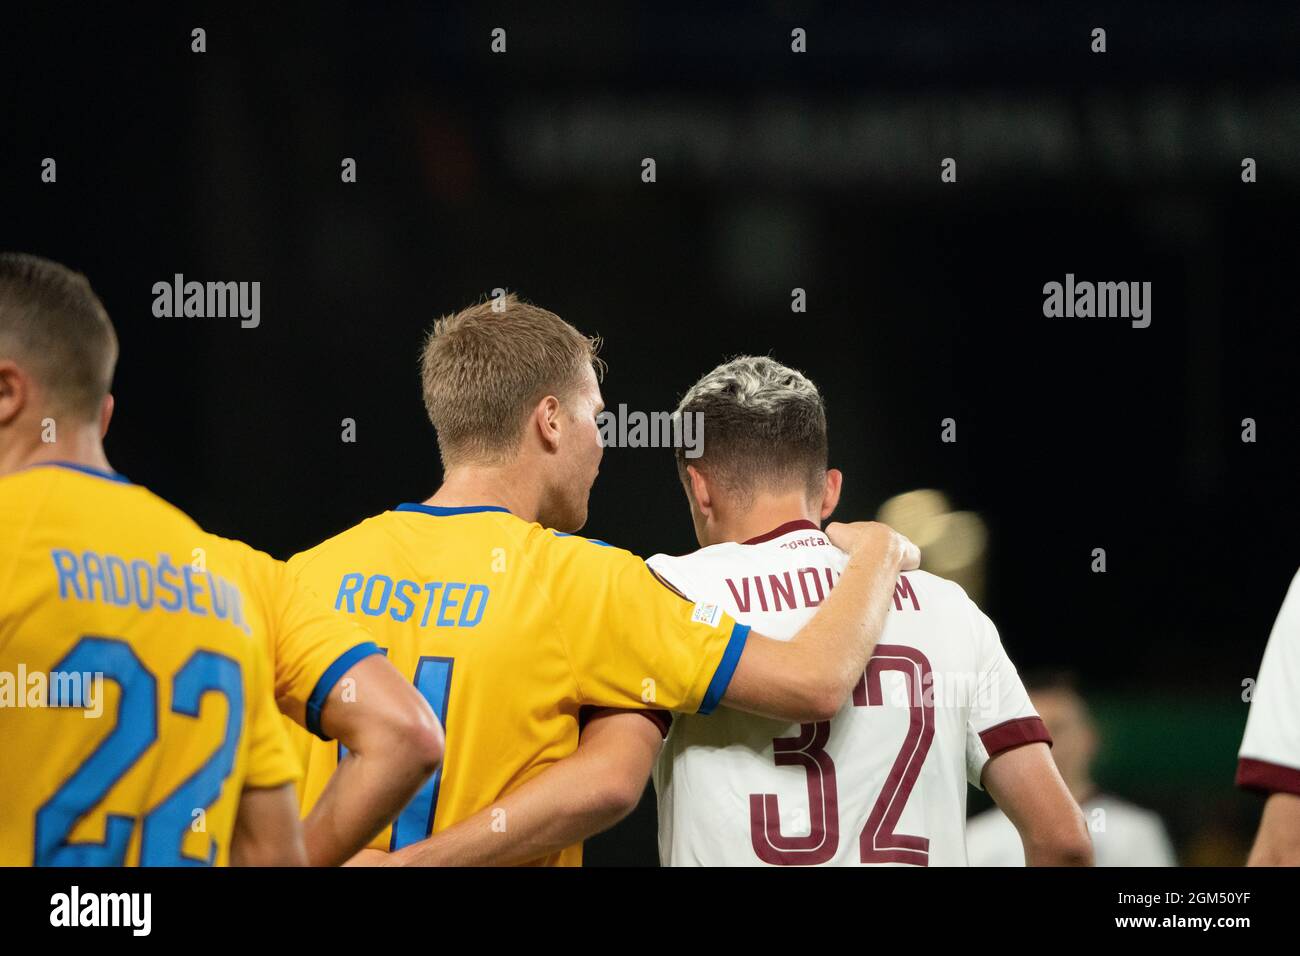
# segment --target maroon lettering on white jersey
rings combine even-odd
[[[720,708],[712,716],[677,716],[653,777],[659,797],[661,861],[666,865],[965,865],[966,782],[978,783],[991,753],[1048,737],[992,624],[956,584],[920,571],[901,574],[883,635],[861,680],[839,713],[828,722],[793,724]],[[657,574],[692,600],[720,604],[737,619],[770,638],[789,640],[812,616],[839,579],[848,560],[811,522],[792,522],[749,542],[716,545],[679,558],[656,554],[648,563]]]

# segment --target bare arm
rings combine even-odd
[[[873,521],[848,525],[833,523],[825,531],[833,543],[851,556],[842,577],[810,621],[787,643],[751,633],[722,700],[724,705],[753,713],[800,722],[826,720],[834,716],[859,680],[874,649],[886,618],[899,572],[919,567],[919,553],[914,544],[885,525]]]
[[[1017,829],[1025,849],[1026,866],[1093,866],[1093,849],[1082,812],[1061,777],[1046,743],[1031,743],[997,754],[986,763],[982,776],[983,786]]]
[[[441,762],[444,741],[441,727],[423,697],[384,657],[372,655],[356,663],[333,688],[322,711],[321,726],[325,733],[341,742],[348,750],[303,824],[306,846],[312,866],[340,865],[354,855],[391,822]]]
[[[420,842],[388,855],[385,861],[371,856],[369,862],[397,866],[504,866],[524,863],[556,852],[612,827],[636,807],[663,741],[658,727],[640,713],[609,710],[592,719],[584,728],[576,750],[480,812]]]
[[[1247,866],[1300,866],[1300,795],[1283,792],[1277,792],[1270,795],[1266,802],[1259,829],[1248,860]]]
[[[232,866],[306,866],[307,860],[294,785],[262,789],[247,788],[242,791],[231,844],[230,861]]]

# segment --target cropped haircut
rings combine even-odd
[[[741,356],[722,364],[699,379],[687,392],[676,409],[678,415],[699,414],[702,427],[702,454],[689,461],[680,447],[676,453],[679,471],[684,480],[687,464],[692,464],[739,499],[748,502],[757,490],[785,490],[796,485],[807,490],[810,496],[819,495],[824,487],[828,452],[827,428],[824,404],[817,387],[800,372],[767,357]]]
[[[85,276],[64,266],[36,256],[14,253],[0,253],[0,359],[13,359],[25,368],[48,396],[47,408],[41,410],[55,416],[66,415],[82,422],[96,422],[103,401],[110,390],[118,353],[118,340],[107,313]]]
[[[500,463],[518,449],[526,417],[537,402],[549,393],[562,398],[580,384],[584,369],[593,368],[599,377],[605,368],[598,356],[600,339],[584,335],[556,314],[510,295],[486,300],[437,321],[426,339],[422,359],[422,386],[426,410],[435,430],[444,467],[466,463]]]

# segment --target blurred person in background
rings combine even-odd
[[[1100,739],[1085,701],[1067,676],[1028,678],[1025,683],[1032,701],[1053,739],[1052,755],[1070,791],[1083,810],[1094,847],[1096,867],[1147,866],[1177,866],[1176,856],[1159,815],[1099,790],[1090,773],[1100,745]],[[1017,831],[1000,809],[994,807],[967,821],[967,849],[971,866],[1024,866],[1024,849]]]
[[[1300,866],[1300,572],[1292,582],[1269,639],[1255,687],[1239,757],[1236,785],[1268,795],[1248,865]]]

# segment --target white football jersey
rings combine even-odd
[[[1239,786],[1265,792],[1286,792],[1300,795],[1300,572],[1292,581],[1270,636],[1254,689],[1240,752],[1236,781]]]
[[[1171,867],[1177,865],[1174,851],[1163,823],[1157,814],[1108,794],[1098,793],[1081,805],[1094,849],[1095,865],[1099,867]],[[1015,867],[1025,866],[1024,846],[1014,826],[1001,810],[994,807],[970,819],[967,828],[967,845],[970,864],[974,866]]]
[[[861,681],[839,713],[831,721],[797,724],[721,709],[709,716],[677,715],[654,774],[659,803],[660,858],[663,865],[966,865],[966,783],[978,784],[988,757],[1013,747],[1049,738],[992,624],[958,585],[923,571],[901,575],[881,639]],[[811,521],[796,521],[745,543],[723,543],[680,557],[656,555],[647,562],[661,578],[698,604],[715,604],[768,637],[789,640],[808,621],[839,578],[848,560]]]

